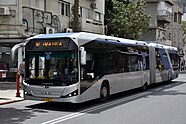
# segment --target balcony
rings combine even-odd
[[[174,1],[172,0],[146,0],[147,4],[149,2],[158,2],[162,1],[167,3],[171,5],[174,5]]]
[[[173,6],[174,4],[174,0],[160,0],[163,1]]]
[[[92,32],[100,34],[104,34],[104,26],[102,22],[100,21],[90,19],[82,18],[80,20],[80,26],[82,31]]]
[[[164,23],[168,23],[172,22],[172,13],[166,10],[158,10],[158,21],[160,21]]]
[[[3,38],[17,38],[24,37],[24,32],[23,34],[24,30],[24,27],[20,25],[12,24],[8,23],[10,24],[0,24],[0,39]]]
[[[159,0],[146,0],[147,3],[150,2],[148,3],[153,2],[159,2]]]

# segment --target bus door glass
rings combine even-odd
[[[167,54],[164,49],[158,49],[160,56],[161,59],[164,67],[164,69],[170,69],[170,64],[168,60]]]
[[[171,61],[174,71],[178,70],[179,68],[179,57],[177,51],[169,50],[169,53]]]

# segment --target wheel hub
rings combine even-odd
[[[104,98],[105,97],[107,96],[107,88],[105,87],[103,87],[101,92]]]

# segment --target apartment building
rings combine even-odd
[[[186,21],[186,1],[184,0],[176,0],[176,4],[177,3],[183,7],[183,12],[182,21]],[[186,52],[186,34],[184,34],[183,37],[183,43],[182,43],[184,47],[181,49],[182,54],[184,55]],[[186,56],[184,56],[183,57],[186,61]]]
[[[25,39],[31,36],[43,33],[66,32],[72,32],[72,7],[74,4],[74,0],[0,0],[0,63],[8,63],[9,65],[17,67],[20,64],[16,62],[12,64],[10,58],[10,53],[12,46],[18,43],[25,42]],[[79,7],[79,26],[81,31],[92,32],[100,34],[104,34],[104,22],[105,0],[80,0]],[[23,54],[22,49],[19,49],[17,58],[22,59],[24,55]]]
[[[182,8],[182,6],[181,6],[174,1],[176,0],[146,0],[148,5],[146,10],[145,12],[150,15],[151,15],[151,18],[149,26],[149,30],[148,32],[143,34],[143,40],[145,40],[151,42],[159,43],[167,45],[175,46],[176,47],[180,50],[183,46],[182,33],[181,22],[181,18],[183,13]]]
[[[182,20],[185,21],[186,21],[186,0],[176,0],[176,4],[177,3],[183,6],[183,13]]]

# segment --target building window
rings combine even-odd
[[[16,5],[17,4],[17,0],[0,0],[0,5]]]
[[[160,31],[158,31],[158,37],[160,37]]]
[[[181,20],[182,16],[180,12],[178,12],[178,23],[181,24]]]
[[[183,13],[186,13],[186,5],[184,3],[183,8]]]
[[[35,7],[40,9],[44,10],[44,0],[35,0]]]
[[[70,14],[70,3],[66,2],[61,2],[61,15],[68,16],[69,18]]]
[[[82,17],[82,7],[79,7],[79,17]]]
[[[165,37],[165,32],[162,32],[162,39],[165,40],[166,40]]]
[[[169,33],[168,38],[169,36],[169,40],[171,40],[171,33]]]
[[[92,19],[92,14],[93,16],[92,12],[93,13],[92,11],[86,8],[81,8],[81,12],[82,16],[81,17],[89,19]]]
[[[101,14],[99,12],[95,12],[95,20],[97,21],[101,21]]]
[[[174,13],[174,22],[177,22],[177,13]]]

